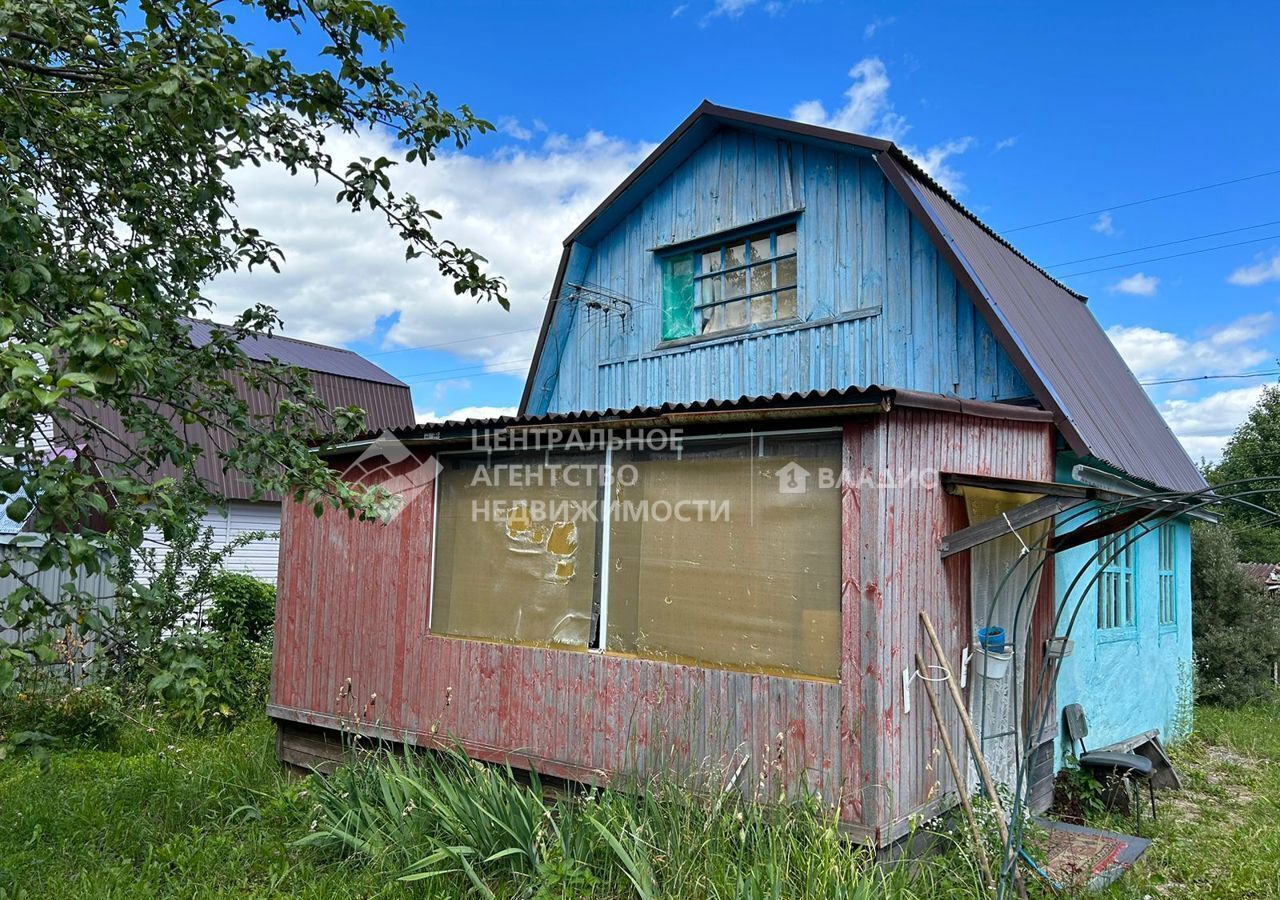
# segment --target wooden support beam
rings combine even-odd
[[[935,691],[925,674],[930,671],[926,665],[921,654],[917,651],[915,655],[917,671],[922,677],[922,683],[938,728],[940,740],[948,762],[970,832],[984,882],[993,897],[998,896],[997,884],[992,873],[985,845],[985,838],[978,826],[968,794],[967,781],[950,738],[947,724]]]
[[[1090,487],[1065,483],[1004,478],[992,476],[945,472],[941,476],[941,481],[945,489],[950,493],[960,493],[964,487],[973,487],[993,490],[1023,493],[1077,497],[1081,499],[1093,499],[1098,492]]]
[[[1050,536],[1049,549],[1055,552],[1067,550],[1112,534],[1121,532],[1150,515],[1152,510],[1145,508],[1134,508],[1085,525],[1062,535]]]
[[[956,531],[942,538],[939,545],[942,557],[946,558],[1009,533],[1036,523],[1077,507],[1086,501],[1074,496],[1045,496],[1014,509],[1005,514]]]

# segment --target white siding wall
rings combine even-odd
[[[235,538],[248,532],[263,531],[272,535],[267,539],[254,541],[240,548],[227,559],[226,568],[231,571],[247,573],[272,584],[276,583],[279,548],[278,534],[280,527],[280,504],[275,502],[247,502],[235,501],[228,504],[226,515],[215,509],[209,510],[202,519],[201,526],[213,529],[215,549],[224,547]],[[146,546],[163,547],[163,540],[159,532],[146,535]]]

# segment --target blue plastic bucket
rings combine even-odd
[[[997,625],[978,629],[978,638],[979,644],[984,650],[1002,654],[1005,650],[1005,630]]]

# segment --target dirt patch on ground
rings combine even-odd
[[[1243,825],[1242,811],[1258,797],[1241,779],[1242,772],[1256,772],[1263,761],[1220,745],[1212,745],[1205,748],[1204,761],[1196,766],[1199,774],[1207,784],[1193,783],[1186,786],[1180,791],[1167,794],[1165,802],[1177,818],[1196,823],[1208,819],[1234,828]]]
[[[1207,748],[1207,760],[1214,765],[1225,765],[1256,770],[1261,762],[1258,758],[1239,753],[1227,747],[1214,745]]]

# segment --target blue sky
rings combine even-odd
[[[1280,81],[1273,66],[1280,11],[1274,4],[1232,4],[1229,15],[1192,3],[1165,3],[1155,15],[1130,4],[869,4],[820,0],[693,0],[650,4],[509,3],[399,4],[408,34],[391,59],[400,76],[437,92],[446,105],[465,103],[500,129],[426,169],[405,170],[405,185],[446,214],[439,231],[486,254],[511,283],[512,313],[455,299],[425,263],[407,264],[375,222],[334,211],[330,191],[271,172],[246,173],[239,186],[245,217],[281,242],[287,255],[284,275],[238,275],[220,281],[210,290],[223,312],[260,299],[280,307],[290,334],[351,346],[411,383],[420,416],[499,410],[516,404],[563,237],[637,162],[702,100],[889,136],[916,155],[971,208],[1026,253],[1092,299],[1089,304],[1141,378],[1153,381],[1276,369],[1280,286]],[[1214,455],[1269,377],[1153,385],[1151,394],[1194,456]],[[395,152],[384,135],[335,139],[335,153]],[[307,49],[286,34],[254,34],[261,45]],[[1246,180],[1135,205],[1131,202],[1237,179]]]

